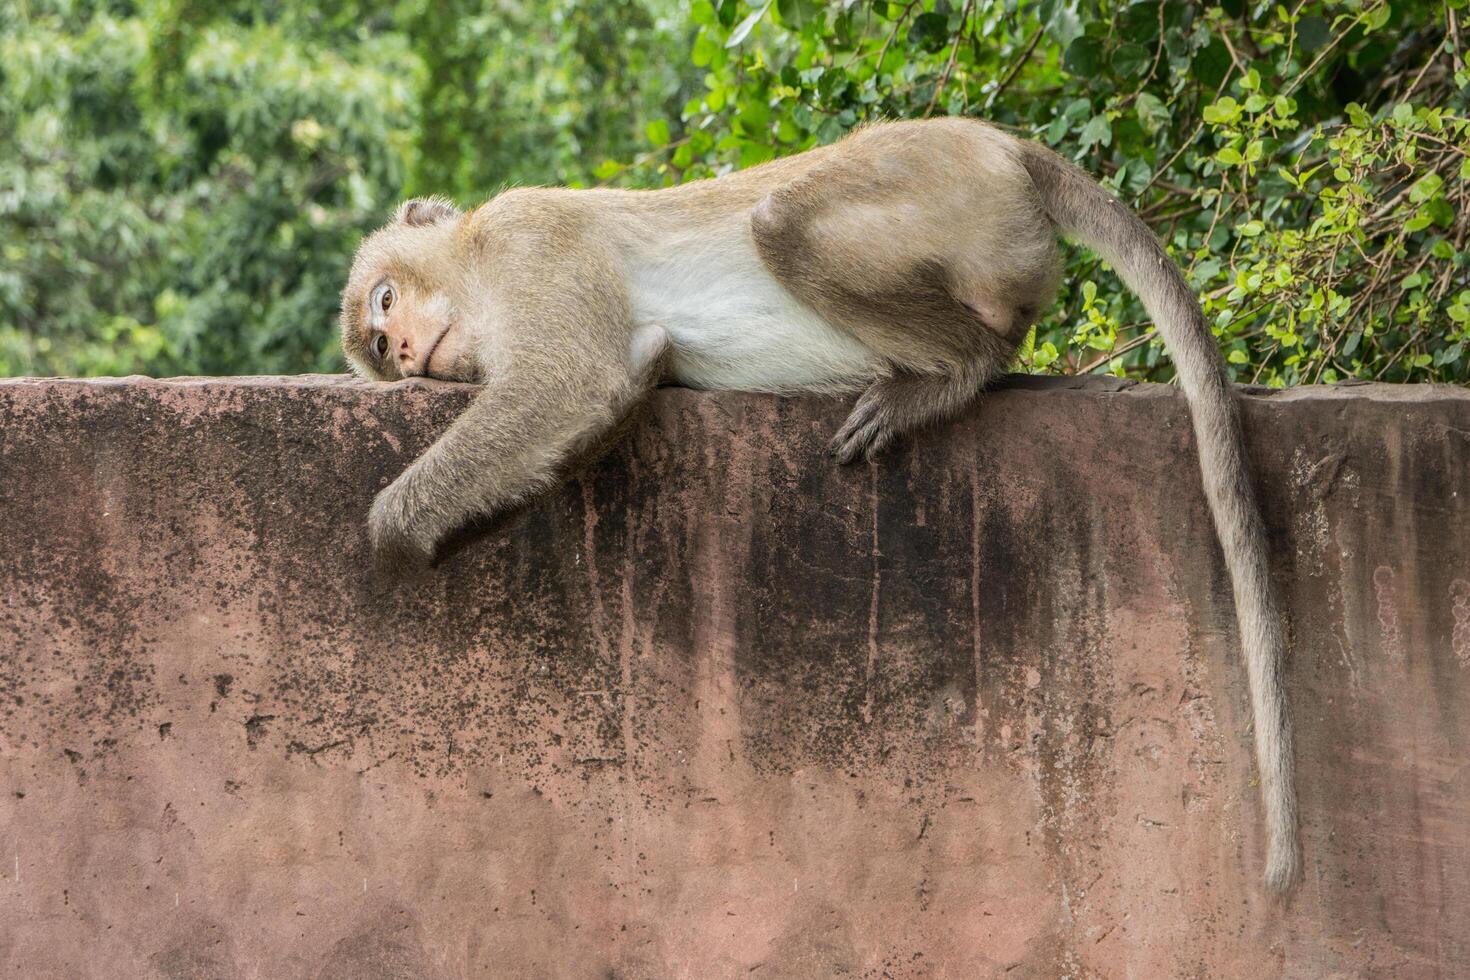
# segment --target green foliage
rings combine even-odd
[[[210,373],[340,370],[333,325],[338,292],[357,240],[407,194],[445,193],[469,205],[512,183],[661,185],[706,177],[835,140],[865,121],[944,114],[980,116],[1068,153],[1141,211],[1191,276],[1237,378],[1277,384],[1356,378],[1470,381],[1469,77],[1462,52],[1467,0],[1197,4],[1174,0],[762,0],[444,0],[333,0],[309,6],[265,0],[17,0],[0,8],[0,370],[0,374]],[[1138,304],[1092,256],[1073,250],[1060,300],[1020,352],[1025,370],[1167,377],[1170,370]]]
[[[416,140],[418,161],[406,191],[410,194],[448,194],[475,203],[506,185],[559,183],[580,186],[595,182],[598,163],[633,153],[649,119],[666,126],[662,116],[679,109],[682,55],[686,42],[673,0],[557,0],[533,3],[487,3],[483,0],[429,1],[405,21],[410,37],[436,40],[416,47],[428,73],[420,95],[424,109]]]
[[[979,116],[1068,153],[1141,211],[1191,275],[1237,378],[1275,385],[1354,378],[1470,381],[1467,256],[1470,86],[1461,34],[1467,3],[1363,1],[1209,6],[1170,0],[1130,2],[919,0],[856,2],[697,0],[690,13],[698,27],[689,58],[703,73],[703,90],[685,104],[676,123],[649,136],[655,150],[628,177],[644,184],[671,183],[715,174],[832,141],[865,121],[944,114]],[[1022,366],[1040,372],[1108,371],[1146,377],[1168,376],[1169,369],[1137,303],[1092,257],[1073,253],[1060,302],[1021,351]]]

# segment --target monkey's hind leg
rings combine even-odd
[[[847,419],[831,442],[830,452],[843,465],[862,458],[871,460],[901,436],[952,417],[965,408],[985,386],[1002,372],[1003,365],[991,362],[976,365],[956,375],[939,375],[902,372],[876,382],[861,395]]]
[[[997,151],[993,132],[967,120],[924,128],[861,132],[842,143],[843,150],[776,187],[752,209],[750,231],[766,269],[790,292],[832,324],[851,333],[892,373],[863,394],[833,444],[833,453],[844,462],[875,455],[903,433],[956,414],[1008,365],[1020,340],[1054,290],[1056,254],[1054,229],[1026,194],[1029,177],[1007,153]]]

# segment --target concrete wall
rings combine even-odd
[[[422,584],[379,583],[369,572],[362,522],[372,496],[467,403],[468,390],[304,379],[0,382],[0,970],[28,978],[228,977],[1442,977],[1470,975],[1470,395],[1447,388],[1341,387],[1251,394],[1245,413],[1296,640],[1289,678],[1298,722],[1306,882],[1286,908],[1261,894],[1262,843],[1229,590],[1198,484],[1186,411],[1171,387],[1033,383],[993,393],[963,420],[869,467],[837,469],[821,453],[844,408],[832,402],[664,390],[634,422],[629,439],[547,498],[466,541]]]

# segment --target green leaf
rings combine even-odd
[[[1365,32],[1371,33],[1380,29],[1388,22],[1392,7],[1386,1],[1365,13],[1363,19]]]
[[[1150,2],[1127,5],[1123,10],[1120,28],[1118,35],[1132,42],[1152,48],[1159,35],[1162,10],[1158,4]]]
[[[1063,68],[1073,76],[1086,77],[1094,75],[1101,69],[1103,50],[1101,40],[1084,36],[1076,39],[1066,49],[1063,60]]]
[[[1243,162],[1241,154],[1236,149],[1227,146],[1218,151],[1215,158],[1221,163],[1226,166],[1238,166]]]
[[[1152,53],[1141,44],[1127,42],[1120,45],[1113,53],[1111,61],[1113,70],[1120,76],[1126,78],[1143,77],[1152,63]]]
[[[1430,173],[1421,178],[1412,185],[1409,192],[1409,200],[1414,203],[1421,203],[1433,197],[1439,190],[1444,182],[1438,174]]]
[[[1197,52],[1193,61],[1193,74],[1195,81],[1211,90],[1220,86],[1233,64],[1228,50],[1218,37],[1211,39],[1209,43]]]
[[[760,20],[764,17],[771,5],[771,0],[763,4],[754,10],[735,27],[725,44],[726,48],[735,47],[742,43]]]
[[[1189,42],[1182,31],[1177,27],[1171,27],[1165,31],[1165,50],[1171,62],[1177,65],[1186,62],[1190,52]],[[1177,6],[1183,7],[1185,5],[1181,4]]]
[[[817,20],[820,12],[813,0],[777,0],[777,11],[783,24],[791,28],[800,29]]]
[[[1455,215],[1453,207],[1442,197],[1436,197],[1421,207],[1430,216],[1431,222],[1443,228],[1448,228],[1453,224]]]
[[[1044,133],[1047,143],[1053,146],[1057,145],[1065,136],[1071,125],[1071,120],[1064,115],[1058,115],[1048,126]]]
[[[742,103],[735,119],[742,130],[748,134],[756,134],[762,132],[766,127],[769,121],[771,113],[771,108],[765,101],[752,100]]]
[[[1083,129],[1078,140],[1082,148],[1086,149],[1095,144],[1110,146],[1112,138],[1112,131],[1110,122],[1105,114],[1097,114],[1092,117]]]
[[[1261,234],[1264,229],[1264,225],[1261,221],[1255,220],[1250,220],[1236,226],[1236,231],[1243,236],[1248,238],[1252,238]]]
[[[659,119],[648,123],[645,129],[645,133],[650,143],[657,147],[665,146],[670,140],[670,128],[667,120]]]
[[[1331,41],[1333,35],[1327,20],[1318,14],[1312,14],[1299,19],[1297,26],[1297,37],[1299,45],[1304,52],[1310,54],[1319,50]]]
[[[741,147],[741,164],[742,168],[755,166],[768,161],[774,157],[775,149],[771,146],[763,143],[751,142],[742,142]]]
[[[1151,136],[1169,125],[1171,118],[1170,111],[1164,102],[1156,96],[1148,92],[1142,92],[1134,105],[1141,125]]]
[[[1202,117],[1205,122],[1217,125],[1230,123],[1239,118],[1242,109],[1233,97],[1225,96],[1202,110]]]
[[[1047,40],[1056,43],[1063,51],[1077,38],[1083,34],[1083,27],[1075,5],[1064,0],[1043,0],[1039,9],[1039,16],[1046,29]]]
[[[719,52],[721,46],[711,37],[702,31],[696,38],[690,56],[692,64],[698,67],[708,66]]]
[[[928,12],[915,17],[908,33],[908,42],[931,52],[936,52],[945,46],[950,40],[950,35],[947,15],[935,12]]]
[[[839,67],[834,67],[822,73],[817,82],[817,92],[825,102],[833,102],[848,88],[849,78],[844,70]]]

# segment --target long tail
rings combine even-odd
[[[1061,232],[1087,246],[1115,268],[1125,283],[1138,295],[1163,336],[1173,360],[1192,415],[1205,491],[1231,577],[1252,703],[1256,756],[1267,823],[1266,883],[1271,892],[1287,893],[1301,876],[1291,723],[1282,678],[1284,638],[1280,609],[1269,579],[1265,531],[1246,467],[1238,409],[1215,340],[1195,296],[1175,264],[1141,218],[1080,169],[1040,145],[1019,139],[1020,159],[1041,198],[1043,208]]]

